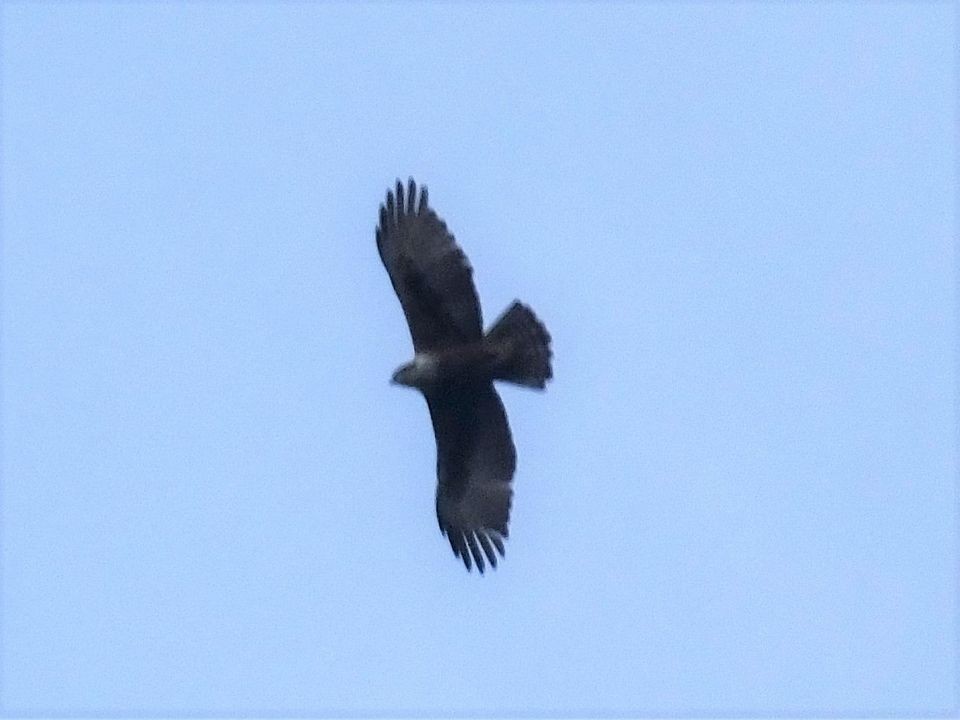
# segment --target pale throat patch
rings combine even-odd
[[[409,364],[411,381],[414,386],[423,387],[436,382],[439,374],[439,361],[435,355],[428,353],[416,353],[411,363]]]
[[[428,353],[415,353],[413,360],[413,364],[419,374],[432,375],[436,371],[438,364],[438,360],[435,355]]]

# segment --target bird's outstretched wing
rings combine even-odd
[[[385,204],[380,207],[379,225],[376,231],[377,247],[407,319],[416,352],[427,351],[477,341],[482,337],[482,317],[469,262],[445,224],[429,206],[426,186],[422,189],[417,203],[417,186],[411,178],[405,195],[403,186],[398,180],[395,193],[388,191]]]
[[[516,455],[503,405],[491,382],[455,385],[441,393],[427,394],[427,400],[437,442],[438,483],[436,505],[439,527],[446,534],[455,555],[461,558],[468,570],[474,563],[482,574],[485,567],[484,556],[494,568],[497,564],[497,554],[504,555],[503,539],[507,537],[512,494],[511,484],[516,464]]]

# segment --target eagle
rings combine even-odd
[[[480,305],[472,277],[473,269],[444,222],[429,205],[426,185],[419,189],[411,177],[406,190],[399,180],[379,209],[379,223],[375,232],[378,251],[402,307],[413,340],[414,358],[393,373],[392,383],[419,390],[426,400],[436,440],[437,468],[436,511],[440,530],[447,538],[455,556],[460,558],[469,572],[474,564],[482,575],[487,561],[494,569],[504,552],[513,493],[511,485],[516,466],[516,453],[503,404],[493,384],[497,380],[543,390],[552,376],[550,335],[529,306],[515,300],[484,334]]]

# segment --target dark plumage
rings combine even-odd
[[[436,500],[437,519],[456,556],[460,557],[469,571],[474,563],[482,574],[486,562],[495,567],[504,550],[503,540],[507,537],[516,454],[503,405],[492,383],[498,379],[540,389],[552,378],[550,336],[529,307],[515,301],[485,334],[470,264],[446,226],[429,205],[426,186],[417,197],[417,186],[411,178],[406,190],[398,180],[395,192],[388,191],[376,232],[377,247],[407,319],[416,353],[413,361],[396,370],[394,382],[419,389],[426,398],[436,439],[438,480]]]

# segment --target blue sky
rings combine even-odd
[[[2,4],[2,308],[2,434],[0,710],[6,715],[267,714],[941,714],[957,710],[956,15],[953,3],[287,4],[11,3]],[[533,306],[554,337],[556,379],[545,393],[502,387],[519,455],[508,556],[495,573],[468,575],[452,555],[434,520],[434,443],[424,402],[387,380],[412,351],[404,319],[373,245],[377,208],[389,183],[411,175],[430,187],[432,201],[470,257],[488,322],[517,296]]]

